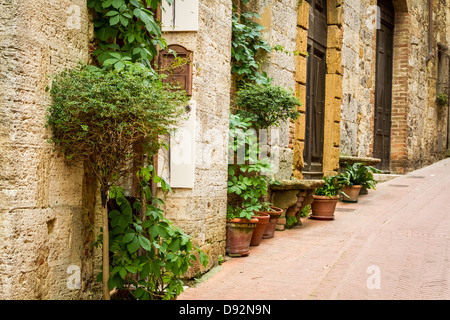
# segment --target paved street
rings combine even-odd
[[[358,203],[338,203],[335,221],[320,221],[302,218],[302,225],[286,231],[277,231],[273,239],[263,239],[260,246],[252,248],[249,256],[228,260],[194,288],[188,288],[177,300],[240,300],[247,299],[267,300],[318,299],[322,300],[381,299],[393,300],[402,299],[450,299],[450,204],[450,158],[430,166],[380,184],[366,195],[361,195]]]

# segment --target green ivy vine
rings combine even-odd
[[[172,4],[173,0],[91,0],[87,0],[87,7],[94,11],[94,31],[97,44],[97,48],[93,53],[93,55],[100,66],[108,67],[112,66],[117,70],[123,70],[128,63],[139,62],[151,68],[151,62],[158,52],[158,47],[161,49],[168,47],[161,33],[160,22],[156,20],[155,12],[162,1]]]

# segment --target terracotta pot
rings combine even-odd
[[[249,247],[253,232],[253,231],[258,221],[256,217],[249,220],[242,218],[237,218],[235,219],[227,220],[226,227],[226,251],[229,256],[233,257],[240,256],[244,256],[249,255],[250,251]]]
[[[344,186],[342,189],[342,201],[345,202],[350,202],[354,203],[358,202],[358,198],[360,191],[362,187],[361,185],[355,185],[351,186]]]
[[[313,201],[311,205],[312,215],[311,213],[310,218],[318,220],[334,220],[334,214],[337,203],[339,199],[339,195],[333,196],[333,197],[313,195]]]
[[[283,213],[283,209],[276,207],[271,206],[271,207],[273,211],[264,211],[270,215],[270,217],[269,221],[266,225],[263,236],[262,238],[265,239],[269,238],[273,238],[274,236],[275,229],[279,218],[282,214]]]
[[[250,244],[250,246],[258,246],[260,243],[262,239],[266,226],[269,221],[271,216],[268,213],[264,212],[256,212],[254,216],[258,219],[258,223],[257,223],[253,232]]]

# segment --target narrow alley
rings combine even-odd
[[[335,221],[321,221],[304,218],[301,225],[289,230],[277,231],[273,239],[264,239],[258,247],[251,247],[250,256],[230,259],[204,277],[196,287],[190,288],[179,296],[178,300],[305,300],[313,299],[326,300],[416,300],[446,300],[450,298],[449,284],[450,280],[450,209],[448,203],[450,192],[450,157],[432,165],[380,184],[366,195],[361,196],[358,203],[338,203]]]

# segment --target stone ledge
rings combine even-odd
[[[270,186],[270,193],[271,203],[275,206],[283,209],[283,213],[278,221],[276,229],[280,231],[284,230],[286,226],[286,217],[290,216],[294,216],[298,219],[296,225],[301,225],[300,214],[302,209],[306,206],[312,203],[315,189],[325,186],[325,181],[321,179],[319,180],[299,180],[293,179],[291,180],[281,180],[280,185],[272,184]]]
[[[339,159],[339,163],[341,164],[345,164],[347,163],[351,165],[351,164],[358,163],[363,163],[367,165],[375,165],[381,162],[381,159],[368,157],[364,157],[346,156],[340,156]]]
[[[326,181],[322,180],[280,180],[281,185],[271,184],[270,186],[271,190],[279,191],[280,190],[307,190],[316,189],[324,186]]]

